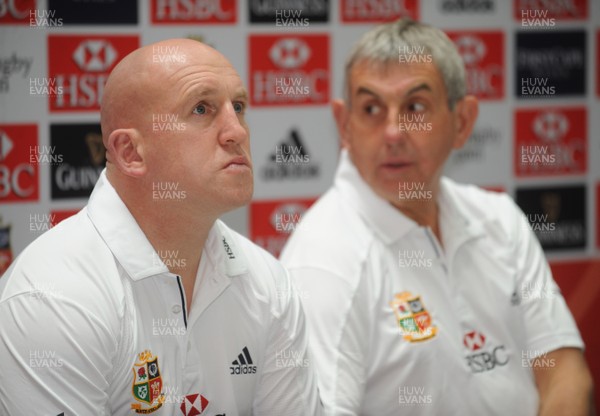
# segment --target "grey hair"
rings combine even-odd
[[[377,26],[363,35],[352,49],[345,66],[345,75],[344,92],[347,103],[350,103],[350,77],[353,67],[360,62],[365,62],[383,67],[399,62],[401,56],[407,57],[408,53],[401,53],[400,48],[412,47],[416,46],[424,48],[425,53],[431,56],[431,60],[440,72],[447,92],[449,109],[453,109],[456,103],[466,95],[466,79],[464,63],[454,44],[443,31],[429,25],[414,21],[408,18],[403,18],[392,22]]]

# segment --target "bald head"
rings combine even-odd
[[[176,98],[169,93],[174,81],[182,71],[191,64],[196,63],[233,68],[228,60],[220,53],[206,44],[190,39],[170,39],[145,46],[134,51],[121,60],[111,73],[105,85],[101,105],[101,126],[104,143],[107,148],[107,139],[114,130],[121,128],[133,128],[140,129],[147,125],[145,117],[158,103]]]
[[[133,52],[121,60],[111,73],[105,86],[101,104],[101,126],[107,161],[107,178],[127,204],[156,208],[149,197],[157,183],[171,183],[186,191],[185,203],[177,202],[178,209],[185,207],[196,212],[201,205],[205,213],[217,216],[248,201],[252,192],[252,174],[250,163],[249,130],[244,116],[247,105],[247,92],[239,75],[224,56],[212,48],[197,41],[185,39],[171,39],[146,46]]]

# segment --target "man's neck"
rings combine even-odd
[[[180,276],[184,288],[188,310],[191,309],[193,293],[201,257],[208,235],[218,216],[205,214],[199,209],[193,209],[192,204],[187,201],[154,200],[150,199],[138,188],[131,186],[126,190],[121,192],[115,187],[121,198],[161,260],[173,274]]]
[[[199,215],[193,215],[175,206],[164,206],[168,209],[151,208],[137,214],[133,213],[142,230],[162,260],[172,273],[180,276],[185,294],[188,314],[192,307],[192,301],[196,279],[203,250],[210,231],[216,219],[206,219]]]

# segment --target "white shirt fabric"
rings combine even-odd
[[[13,416],[34,415],[96,416],[101,415],[292,415],[314,416],[321,413],[315,374],[306,353],[307,345],[304,315],[287,273],[271,255],[217,221],[210,232],[203,251],[190,309],[177,275],[171,273],[155,251],[103,172],[85,209],[42,235],[23,251],[0,281],[0,414]]]
[[[552,276],[542,250],[521,211],[507,195],[485,191],[473,186],[460,185],[444,177],[438,202],[443,249],[429,228],[421,227],[374,193],[361,177],[343,150],[333,187],[309,209],[282,251],[281,261],[289,271],[303,301],[310,335],[309,348],[318,368],[319,386],[327,415],[395,416],[400,415],[536,415],[539,400],[532,369],[532,358],[541,357],[536,366],[553,366],[546,353],[562,347],[584,347],[577,328]]]

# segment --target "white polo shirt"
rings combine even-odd
[[[304,313],[286,272],[273,257],[218,221],[211,229],[202,254],[191,306],[185,304],[185,294],[179,277],[169,272],[165,262],[174,267],[184,266],[175,253],[163,263],[103,173],[92,194],[88,205],[81,212],[45,233],[24,250],[0,281],[0,415],[52,415],[79,416],[152,414],[157,415],[312,415],[321,414],[315,375],[307,355]]]
[[[429,228],[421,227],[374,193],[362,179],[344,150],[333,187],[308,211],[283,250],[281,260],[292,276],[304,304],[310,335],[310,351],[318,368],[319,388],[328,415],[394,416],[401,415],[536,415],[539,400],[532,369],[532,358],[541,356],[536,365],[548,367],[554,365],[545,353],[563,347],[583,347],[577,328],[553,279],[542,250],[522,213],[508,196],[458,184],[446,178],[442,179],[439,205],[443,249]]]

